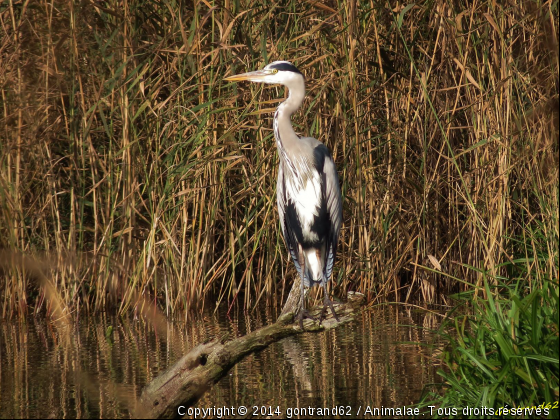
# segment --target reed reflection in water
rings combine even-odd
[[[107,316],[80,319],[71,326],[58,325],[31,317],[27,323],[1,321],[0,326],[0,417],[36,418],[41,417],[84,418],[133,417],[142,387],[199,343],[227,334],[233,338],[274,322],[279,311],[266,308],[248,315],[238,313],[227,319],[224,311],[214,316],[210,314],[191,318],[186,322],[170,322],[162,332],[146,321]],[[316,334],[309,333],[283,340],[256,354],[249,356],[237,365],[198,402],[200,408],[247,406],[251,414],[253,406],[279,407],[284,418],[287,408],[351,406],[354,418],[358,407],[400,407],[417,403],[424,386],[436,380],[431,329],[437,328],[440,317],[421,311],[406,310],[401,307],[387,306],[365,311],[358,320],[330,331]],[[114,332],[108,335],[109,326]]]

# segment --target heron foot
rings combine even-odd
[[[303,330],[304,329],[303,324],[303,319],[305,318],[315,320],[315,318],[311,316],[311,314],[306,310],[302,308],[299,312],[298,317],[299,324],[301,329]]]
[[[323,318],[326,314],[327,310],[327,304],[330,308],[331,312],[338,323],[340,321],[334,309],[334,306],[331,299],[325,294],[324,305],[319,318],[319,326],[321,325]]]

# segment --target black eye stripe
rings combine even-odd
[[[302,74],[295,66],[289,63],[285,63],[281,62],[283,63],[274,63],[269,65],[269,69],[276,69],[280,71],[289,71],[294,72],[300,74]]]

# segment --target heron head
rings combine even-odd
[[[287,86],[288,88],[304,82],[304,76],[293,64],[287,61],[276,61],[269,64],[261,70],[226,77],[225,80],[230,81],[248,81],[272,84],[281,84]]]

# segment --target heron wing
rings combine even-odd
[[[327,243],[325,271],[327,282],[330,278],[332,273],[338,242],[342,219],[342,198],[336,168],[333,160],[329,153],[325,157],[323,168],[323,174],[324,180],[323,184],[325,201],[327,206],[330,224],[329,236],[327,239]]]

